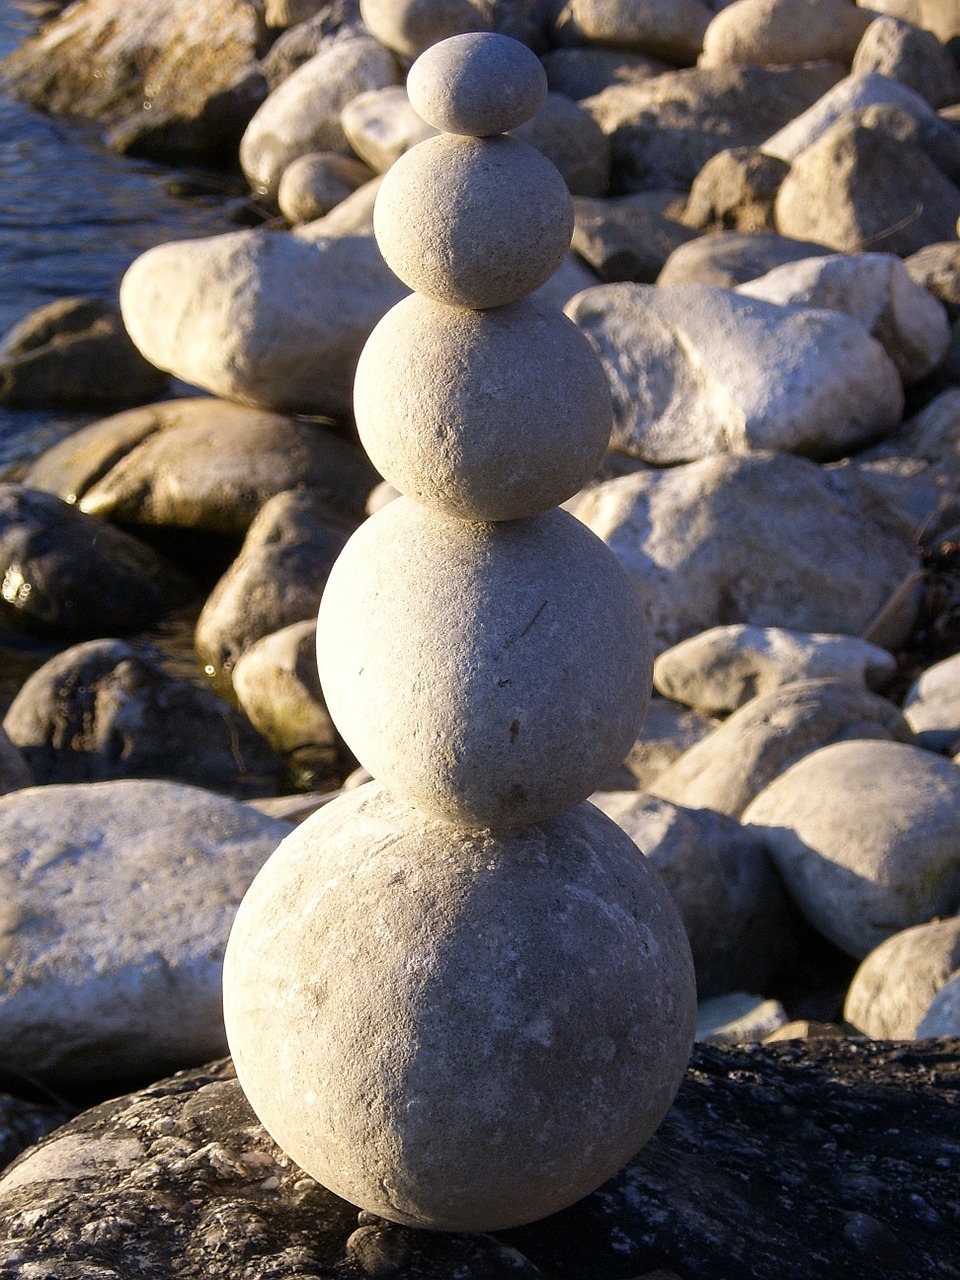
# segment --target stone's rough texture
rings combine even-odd
[[[89,0],[52,20],[3,62],[4,84],[31,104],[54,115],[68,112],[109,125],[108,139],[117,149],[166,161],[205,160],[221,165],[225,156],[234,152],[243,130],[264,95],[266,87],[256,68],[263,32],[259,6],[249,0],[219,0],[214,4],[197,5],[191,0],[150,0],[133,8],[124,0]]]
[[[168,377],[143,359],[126,334],[116,303],[94,298],[72,297],[51,302],[34,310],[5,335],[0,346],[0,403],[10,408],[47,409],[94,408],[132,403],[164,393]]]
[[[711,9],[699,0],[624,0],[612,4],[604,0],[568,0],[558,6],[553,22],[554,42],[563,45],[604,44],[654,55],[675,64],[695,63],[702,46],[703,37],[711,18]]]
[[[281,781],[281,761],[241,715],[208,690],[187,679],[170,676],[155,653],[135,650],[122,641],[105,639],[71,647],[48,661],[28,678],[17,693],[4,718],[4,728],[29,763],[37,784],[88,782],[134,777],[163,778],[229,792],[238,796],[274,794]]]
[[[237,916],[224,969],[224,1001],[229,1040],[244,1089],[267,1128],[299,1164],[340,1195],[392,1220],[447,1230],[489,1230],[527,1222],[564,1207],[593,1190],[641,1148],[665,1115],[681,1080],[692,1042],[695,985],[689,949],[671,897],[624,833],[590,805],[515,832],[472,834],[425,818],[370,786],[335,800],[297,829],[253,886]],[[373,905],[382,926],[369,928]]]
[[[797,156],[779,191],[775,206],[777,229],[785,235],[819,240],[825,245],[848,253],[872,249],[907,256],[936,241],[946,240],[955,230],[960,212],[960,191],[922,150],[908,142],[900,142],[879,129],[866,127],[854,117],[842,117]]]
[[[128,526],[180,528],[242,537],[262,505],[278,492],[306,486],[349,516],[360,517],[376,476],[359,449],[322,425],[210,399],[171,400],[124,412],[80,430],[46,452],[27,472],[27,483],[78,504],[82,511]]]
[[[533,51],[516,41],[493,33],[461,34],[428,50],[418,59],[407,78],[407,90],[414,109],[428,123],[444,132],[479,137],[493,136],[516,128],[535,115],[542,106],[547,93],[547,78],[542,64]]]
[[[838,458],[892,430],[902,418],[903,394],[897,370],[877,341],[854,318],[825,310],[805,311],[742,298],[738,293],[697,284],[660,287],[616,283],[585,291],[570,302],[566,311],[594,343],[606,369],[614,405],[613,447],[660,466],[725,452],[746,453],[769,448],[808,454],[820,458]]]
[[[550,93],[539,112],[530,120],[512,132],[513,137],[534,147],[556,166],[572,195],[599,197],[606,195],[610,184],[611,156],[609,141],[588,111],[562,94]]]
[[[591,800],[629,835],[664,881],[680,913],[692,951],[699,999],[731,991],[764,989],[783,958],[792,932],[791,912],[777,874],[762,842],[733,819],[709,809],[685,809],[653,796],[627,792],[599,792]]]
[[[881,343],[906,384],[914,383],[933,371],[945,356],[950,340],[949,323],[943,306],[923,287],[915,283],[900,258],[888,253],[857,253],[811,258],[779,267],[764,276],[740,286],[738,293],[788,306],[828,308],[854,316]]]
[[[468,520],[513,519],[543,511],[570,498],[595,474],[606,450],[611,430],[610,398],[603,367],[587,340],[565,316],[523,300],[507,307],[481,312],[447,306],[415,293],[392,309],[374,330],[361,355],[355,386],[354,409],[361,440],[378,471],[402,492],[431,507]]]
[[[877,1039],[914,1040],[936,994],[960,968],[960,916],[914,926],[891,936],[867,955],[851,982],[844,1005],[844,1020],[858,1031]]]
[[[313,221],[327,214],[356,190],[375,176],[373,170],[361,161],[333,152],[318,152],[300,156],[284,169],[278,188],[278,205],[283,216],[294,226]]]
[[[375,204],[374,221],[378,244],[389,267],[410,287],[443,302],[478,308],[503,305],[516,300],[542,285],[561,263],[568,249],[573,225],[572,206],[568,189],[554,166],[533,148],[506,136],[479,140],[440,134],[406,153],[384,178]]]
[[[783,686],[751,700],[662,772],[649,786],[651,792],[676,803],[694,807],[707,807],[738,817],[755,796],[794,763],[820,747],[838,740],[877,738],[912,742],[912,735],[897,707],[886,699],[839,680],[806,680]]]
[[[700,236],[678,247],[666,261],[656,282],[662,284],[700,283],[726,288],[732,288],[761,276],[781,265],[830,252],[825,246],[812,241],[798,240],[763,231],[752,232],[722,231],[715,234]]]
[[[944,305],[951,320],[955,321],[960,315],[960,243],[953,241],[928,245],[906,258],[905,264],[912,279],[930,291]]]
[[[430,1280],[619,1280],[624,1277],[723,1276],[730,1280],[830,1280],[860,1263],[892,1280],[952,1280],[956,1211],[956,1110],[960,1089],[960,1040],[903,1045],[848,1038],[723,1048],[695,1044],[690,1066],[665,1121],[638,1157],[594,1194],[550,1219],[494,1237],[418,1231],[363,1217],[379,1235],[357,1250],[357,1212],[298,1169],[271,1141],[245,1101],[228,1062],[190,1071],[91,1109],[23,1158],[0,1185],[0,1262],[11,1280],[44,1275],[105,1280],[133,1275],[170,1276],[171,1267],[206,1280],[276,1280],[281,1275],[350,1280],[365,1276],[402,1275]]]
[[[223,947],[238,903],[253,877],[290,827],[226,798],[169,782],[129,781],[31,788],[0,798],[0,878],[3,884],[5,977],[0,997],[1,1060],[15,1069],[63,1082],[117,1081],[198,1063],[224,1051],[220,988]]]
[[[892,17],[880,17],[870,23],[857,49],[851,69],[853,76],[877,73],[905,85],[919,94],[935,109],[960,101],[960,71],[950,53],[932,33]]]
[[[784,454],[758,454],[740,457],[720,455],[664,471],[645,470],[600,484],[578,503],[577,515],[614,550],[641,595],[656,652],[711,626],[738,622],[801,631],[862,635],[877,619],[872,641],[893,649],[910,633],[918,604],[916,590],[904,587],[920,581],[920,559],[909,532],[882,499],[855,484],[855,479]],[[903,608],[887,608],[895,598]]]
[[[77,639],[142,630],[189,599],[190,589],[183,577],[162,557],[139,540],[51,495],[22,485],[0,484],[0,618],[14,627],[58,638]]]
[[[517,825],[546,817],[582,801],[620,764],[637,735],[650,688],[650,662],[640,604],[617,563],[573,517],[556,509],[522,522],[472,524],[428,511],[403,497],[383,508],[356,532],[333,569],[323,597],[318,624],[318,662],[329,713],[360,762],[398,795],[430,812],[472,827]]]
[[[683,216],[684,223],[689,227],[704,230],[772,231],[774,227],[773,207],[776,194],[789,168],[786,162],[765,154],[756,147],[738,147],[719,152],[708,161],[693,182]]]
[[[856,8],[847,0],[740,0],[719,11],[706,30],[699,66],[738,65],[784,65],[830,59],[849,64],[865,31],[872,21],[872,15]]]
[[[340,117],[344,132],[353,151],[377,173],[383,174],[407,151],[419,143],[436,134],[436,130],[421,119],[413,109],[404,86],[393,85],[359,94],[344,107]]]
[[[482,0],[361,0],[360,8],[365,26],[377,40],[406,59],[414,59],[429,47],[447,39],[464,33],[489,31],[492,24],[490,5]]]
[[[955,654],[927,668],[910,687],[903,701],[904,715],[922,745],[935,750],[950,749],[960,738],[960,654]]]
[[[121,283],[120,304],[127,330],[146,358],[189,383],[229,399],[256,406],[348,417],[352,383],[360,348],[379,318],[407,292],[385,265],[371,236],[347,235],[309,240],[297,234],[240,231],[204,240],[166,243],[146,252],[132,264]]]
[[[675,249],[696,236],[696,232],[686,228],[674,219],[643,203],[644,193],[617,199],[596,199],[578,196],[574,200],[575,224],[572,241],[572,249],[593,268],[605,283],[627,281],[652,284]]]
[[[359,37],[330,44],[291,74],[268,97],[249,123],[240,145],[240,161],[246,177],[257,194],[274,200],[283,171],[295,158],[313,151],[350,152],[340,121],[340,113],[349,101],[362,92],[395,83],[399,72],[393,57],[374,38]]]
[[[917,1038],[922,1039],[930,1037],[957,1037],[960,1033],[960,970],[944,984],[932,1001],[927,1012],[917,1030]]]
[[[229,676],[237,660],[253,643],[285,626],[314,616],[330,569],[354,527],[320,495],[304,490],[280,493],[266,502],[252,523],[238,557],[212,590],[199,616],[195,636],[196,649],[209,674],[224,691],[230,691]]]
[[[894,656],[884,649],[853,636],[802,633],[776,628],[737,625],[712,628],[675,646],[656,657],[653,675],[655,687],[666,697],[711,715],[732,712],[753,698],[767,694],[785,684],[799,680],[833,678],[881,690],[894,676],[897,665]]]
[[[616,84],[582,102],[611,140],[613,166],[619,189],[630,191],[649,189],[687,190],[709,159],[719,151],[742,146],[761,146],[768,137],[818,100],[843,74],[842,65],[830,62],[808,66],[777,68],[749,67],[696,68],[667,72],[637,84]]]
[[[813,926],[848,954],[861,959],[893,933],[960,909],[960,845],[956,836],[960,817],[960,768],[918,747],[896,742],[840,741],[811,753],[773,781],[749,806],[742,818],[763,837],[794,900]]]

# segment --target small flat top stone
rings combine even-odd
[[[407,82],[408,97],[417,114],[429,124],[445,132],[476,137],[493,136],[516,128],[534,116],[544,103],[547,92],[546,72],[537,56],[525,45],[514,39],[494,33],[466,33],[442,41],[426,50],[411,68]]]

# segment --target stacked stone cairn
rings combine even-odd
[[[417,113],[443,132],[409,151],[384,178],[375,209],[375,231],[386,262],[415,291],[384,317],[363,351],[354,392],[359,433],[375,464],[403,495],[366,521],[347,545],[329,578],[318,620],[318,664],[330,712],[352,750],[378,781],[341,795],[288,836],[254,882],[238,913],[225,961],[225,1015],[239,1079],[261,1122],[290,1157],[328,1188],[372,1214],[405,1224],[442,1230],[487,1231],[542,1218],[591,1192],[636,1154],[659,1124],[679,1087],[693,1039],[695,992],[689,946],[670,896],[630,839],[585,799],[622,760],[638,733],[650,687],[650,654],[640,607],[612,552],[560,507],[594,473],[608,441],[611,407],[605,376],[590,345],[571,322],[526,298],[554,272],[568,250],[572,203],[560,175],[537,151],[505,134],[537,112],[547,89],[540,61],[518,41],[487,33],[456,36],[428,49],[412,67],[407,87]]]

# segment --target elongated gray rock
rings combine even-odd
[[[235,802],[191,787],[156,781],[117,782],[32,788],[0,798],[0,878],[3,882],[5,979],[0,996],[1,1061],[16,1069],[60,1082],[113,1082],[198,1064],[224,1051],[220,988],[223,951],[236,908],[250,881],[290,827]]]
[[[903,396],[897,368],[860,322],[837,312],[799,310],[744,298],[735,292],[693,284],[658,287],[615,283],[583,292],[568,303],[567,313],[593,342],[604,363],[614,402],[614,447],[658,465],[687,461],[716,453],[774,449],[828,459],[844,456],[890,432],[902,420]]]
[[[782,454],[741,456],[717,456],[664,471],[645,470],[603,483],[587,493],[577,507],[577,515],[615,551],[640,594],[653,636],[655,653],[713,625],[737,622],[802,631],[861,635],[877,620],[870,640],[892,649],[909,634],[919,601],[920,563],[910,532],[883,500],[809,461]]]

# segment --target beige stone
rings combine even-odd
[[[360,11],[366,28],[381,43],[407,59],[414,59],[430,46],[449,37],[466,32],[490,30],[491,22],[488,7],[482,0],[361,0]]]
[[[714,17],[706,31],[699,66],[715,66],[731,64],[784,65],[831,59],[850,64],[859,42],[874,15],[857,8],[847,0],[737,0]]]
[[[547,93],[546,71],[533,51],[517,41],[491,32],[455,36],[425,51],[410,70],[406,87],[414,109],[425,121],[444,132],[479,137],[496,135],[516,128],[535,115],[542,105]]]
[[[877,1039],[909,1040],[915,1038],[935,996],[960,967],[960,916],[913,926],[889,937],[866,956],[850,984],[844,1006],[844,1019],[858,1031]]]

